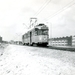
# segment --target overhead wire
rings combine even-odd
[[[48,1],[46,0],[41,6],[35,14],[36,15],[42,8],[46,3]]]
[[[35,15],[36,16],[38,16],[41,12],[51,1],[52,0],[46,0],[45,2],[40,8]],[[31,26],[32,25],[28,26],[31,27]],[[33,24],[34,26],[34,23]]]
[[[42,10],[52,1],[50,0],[46,0],[45,2],[40,8],[35,15],[35,16],[39,15]],[[30,26],[28,28],[32,26],[30,24]]]
[[[28,30],[28,26],[24,23],[23,24]]]
[[[54,17],[68,8],[74,5],[75,3],[73,3],[74,1],[75,0],[72,1],[57,11],[51,15],[46,19],[44,19],[41,21],[46,20],[46,21],[49,20]]]
[[[75,0],[72,0],[72,1],[57,11],[55,12],[46,19],[44,19],[41,21],[46,20],[46,21],[52,18],[60,13],[70,7],[75,4],[75,3],[72,2]],[[50,0],[48,1],[46,1],[41,7],[36,14],[36,16],[40,14],[43,9],[52,1]],[[25,26],[29,28],[27,25]],[[71,3],[72,3],[72,4],[71,5]]]
[[[47,4],[50,4],[48,3],[52,0],[46,0],[44,3],[37,12],[36,14],[35,12],[35,16],[37,16],[44,8]],[[31,26],[30,24],[29,27],[24,23],[22,24],[25,25],[28,30]]]
[[[51,1],[52,0],[47,0],[40,8],[35,15],[36,16],[38,16],[41,12]]]

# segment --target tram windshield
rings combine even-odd
[[[48,29],[41,29],[43,30],[38,30],[38,35],[48,35]]]
[[[48,35],[48,30],[42,30],[42,34],[44,35]]]

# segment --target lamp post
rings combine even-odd
[[[50,33],[51,43],[51,47],[52,45],[52,23],[50,26]]]

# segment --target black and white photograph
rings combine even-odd
[[[75,75],[75,0],[0,0],[0,75]]]

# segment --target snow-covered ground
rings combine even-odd
[[[0,43],[0,56],[3,55],[4,49],[7,45],[8,44]]]
[[[4,50],[4,52],[2,56],[0,56],[0,75],[75,75],[75,63],[73,62],[75,62],[74,58],[75,60],[75,52],[63,51],[49,49],[41,48],[34,47],[24,46],[12,45],[7,46]]]

